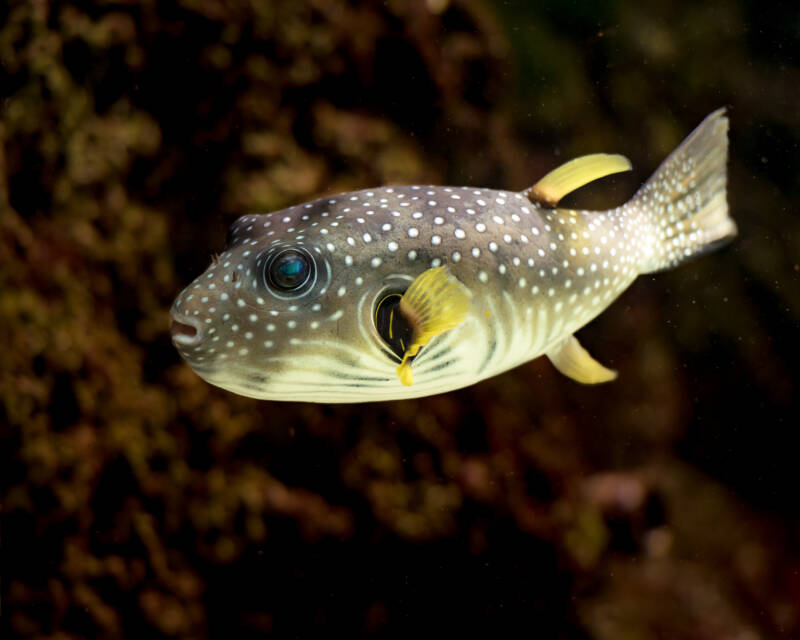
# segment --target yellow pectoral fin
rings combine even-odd
[[[581,187],[590,182],[612,174],[631,170],[632,166],[629,160],[622,155],[598,153],[584,156],[571,160],[548,173],[535,184],[523,193],[533,201],[546,206],[554,206],[567,194]]]
[[[578,382],[585,384],[595,384],[614,380],[617,376],[617,372],[607,368],[596,361],[580,344],[574,336],[570,337],[555,349],[547,354],[554,366],[563,374]]]
[[[468,314],[471,294],[465,286],[447,272],[446,267],[438,267],[427,270],[418,276],[401,298],[398,308],[413,329],[412,343],[405,352],[401,363],[397,370],[397,374],[403,384],[409,387],[413,382],[410,358],[414,356],[434,337],[452,329],[462,323]]]
[[[413,374],[411,368],[411,363],[407,360],[411,355],[416,355],[406,352],[401,363],[397,369],[397,374],[401,382],[405,386],[411,386],[413,383]]]

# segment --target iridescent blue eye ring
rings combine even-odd
[[[297,249],[286,249],[276,254],[267,262],[265,270],[266,279],[271,288],[286,293],[299,292],[314,276],[314,262],[310,255],[304,251]]]

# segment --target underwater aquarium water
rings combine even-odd
[[[790,2],[543,3],[481,0],[123,1],[19,2],[0,6],[0,638],[248,638],[370,633],[382,636],[450,634],[596,640],[640,639],[741,640],[800,637],[800,504],[796,493],[797,435],[800,418],[800,93],[800,7]],[[243,397],[204,382],[181,358],[170,337],[172,300],[223,250],[233,221],[354,190],[405,185],[456,185],[518,193],[570,158],[601,152],[626,155],[634,167],[566,195],[560,207],[603,210],[622,206],[703,117],[721,107],[729,118],[728,206],[739,235],[727,246],[666,272],[644,274],[577,337],[592,356],[618,373],[617,380],[596,386],[577,385],[542,357],[462,389],[405,400],[343,404],[266,401]],[[290,284],[301,267],[289,262],[281,275]]]

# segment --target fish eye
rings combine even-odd
[[[306,252],[296,249],[285,249],[277,254],[266,263],[265,270],[266,281],[272,288],[284,293],[297,292],[312,279],[314,268],[314,261]]]

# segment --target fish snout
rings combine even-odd
[[[170,332],[173,343],[177,345],[191,347],[196,346],[202,341],[204,332],[203,327],[200,321],[196,319],[172,310],[170,314],[171,318]]]

